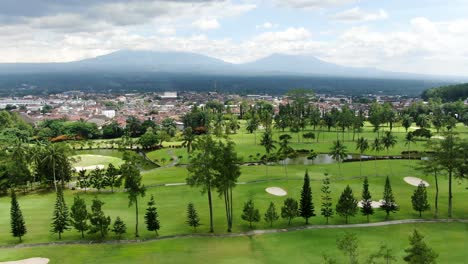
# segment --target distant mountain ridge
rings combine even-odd
[[[186,52],[162,51],[148,51],[123,50],[104,55],[74,62],[60,63],[0,63],[0,74],[56,73],[85,72],[147,72],[197,74],[247,75],[294,75],[307,76],[312,75],[345,77],[396,78],[423,78],[428,76],[413,74],[387,72],[372,68],[364,68],[348,67],[323,61],[311,55],[296,55],[274,54],[249,63],[235,64],[200,54]]]

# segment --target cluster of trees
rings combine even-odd
[[[465,84],[460,84],[454,85],[444,86],[436,88],[428,89],[423,92],[421,96],[424,100],[435,99],[440,99],[445,102],[451,102],[459,100],[465,100],[468,96],[468,83],[463,83]]]
[[[109,164],[107,169],[102,169],[98,167],[88,173],[87,170],[82,170],[78,171],[78,177],[77,186],[85,190],[86,193],[87,188],[92,187],[100,192],[101,189],[105,189],[107,187],[111,187],[111,192],[114,192],[114,187],[120,187],[122,184],[122,178],[120,174],[121,168],[116,168],[113,164]]]
[[[415,229],[409,237],[409,247],[405,249],[405,255],[403,259],[406,263],[415,264],[435,264],[438,257],[438,254],[423,241],[424,237],[420,232]],[[337,248],[344,254],[350,264],[355,264],[359,263],[359,239],[355,233],[346,232],[343,237],[337,239],[336,244]],[[377,252],[371,254],[367,257],[365,262],[373,264],[380,263],[390,263],[397,262],[397,258],[392,248],[389,247],[386,243],[382,243]],[[334,257],[324,254],[323,257],[324,263],[329,264],[335,264],[339,262]]]

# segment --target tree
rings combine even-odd
[[[423,171],[423,173],[429,174],[433,174],[435,183],[435,189],[436,189],[434,201],[435,212],[434,212],[436,217],[438,214],[438,199],[439,193],[438,176],[442,168],[435,160],[434,158],[435,154],[431,153],[426,153],[428,154],[428,158],[423,160],[421,160],[420,165],[416,168],[419,170]]]
[[[113,227],[112,231],[117,235],[119,240],[121,239],[122,235],[126,233],[126,230],[127,228],[125,224],[121,219],[118,215],[113,225]]]
[[[382,203],[380,207],[386,212],[386,219],[388,219],[389,215],[390,212],[394,212],[394,213],[399,209],[395,201],[390,182],[389,178],[387,175],[384,188],[383,199]]]
[[[144,197],[146,191],[146,187],[141,183],[142,178],[139,170],[136,165],[132,162],[127,162],[121,166],[121,170],[122,176],[125,180],[125,184],[124,186],[128,193],[129,203],[129,207],[135,204],[135,214],[136,218],[135,229],[135,237],[139,237],[138,228],[138,196]]]
[[[346,224],[348,224],[348,218],[349,216],[353,216],[357,213],[358,209],[357,205],[358,201],[354,198],[352,191],[348,184],[347,186],[342,193],[340,197],[336,206],[336,211],[340,216],[344,216],[346,219]]]
[[[383,150],[383,145],[380,139],[379,138],[375,138],[375,139],[371,146],[372,150],[376,152],[376,155],[374,156],[375,163],[376,177],[377,175],[377,157],[379,153],[379,152]]]
[[[260,215],[259,210],[255,208],[252,199],[249,199],[244,205],[243,212],[241,216],[241,218],[249,223],[250,228],[252,228],[252,223],[255,222],[259,222],[260,220]]]
[[[84,238],[84,231],[87,231],[89,228],[89,224],[87,223],[88,217],[88,212],[86,206],[85,200],[78,196],[74,196],[74,202],[71,208],[71,222],[74,228],[80,232],[81,232],[81,237]]]
[[[362,178],[362,156],[366,150],[367,151],[369,149],[369,145],[368,140],[363,137],[359,137],[356,144],[356,150],[359,150],[360,156],[360,175]]]
[[[419,216],[421,217],[422,212],[430,209],[430,206],[427,199],[427,193],[425,183],[421,182],[416,189],[411,197],[412,202],[412,206],[414,210],[419,212]]]
[[[21,209],[18,202],[15,191],[12,188],[11,193],[11,206],[10,210],[11,230],[13,237],[18,237],[20,242],[22,242],[22,237],[27,233],[27,229],[25,223],[22,213]]]
[[[406,132],[408,132],[408,128],[411,127],[413,120],[413,119],[410,115],[406,114],[404,116],[403,114],[402,121],[402,126],[404,127]]]
[[[63,191],[62,188],[58,188],[56,196],[56,200],[52,221],[52,232],[54,233],[58,233],[59,237],[60,240],[61,238],[61,234],[65,231],[70,229],[70,221],[68,209],[65,202],[63,195]]]
[[[365,176],[363,184],[362,199],[362,206],[361,211],[363,215],[367,217],[367,222],[369,222],[369,216],[374,214],[374,211],[372,205],[372,198],[370,193],[369,188],[368,178],[366,177]]]
[[[406,262],[412,264],[435,264],[437,259],[438,255],[434,250],[427,246],[427,245],[423,240],[424,236],[420,234],[417,230],[414,230],[412,236],[409,237],[410,247],[404,250],[408,254],[402,259]]]
[[[337,248],[345,254],[349,259],[349,263],[352,264],[357,264],[358,262],[358,241],[357,237],[355,233],[350,233],[346,232],[343,238],[337,239]]]
[[[100,191],[100,190],[106,187],[106,181],[105,177],[104,170],[98,167],[95,168],[95,169],[91,171],[90,176],[90,183],[92,187],[98,190],[99,193]]]
[[[416,144],[416,141],[413,133],[411,132],[410,132],[406,134],[405,139],[405,145],[408,146],[408,151],[407,149],[408,155],[408,163],[410,163],[411,157],[411,153],[410,148],[412,143]]]
[[[202,194],[207,192],[208,199],[210,218],[210,232],[214,232],[213,223],[213,217],[212,194],[211,195],[212,190],[215,186],[215,173],[214,166],[215,154],[212,147],[215,144],[213,140],[209,135],[205,135],[198,138],[194,145],[194,149],[197,153],[193,153],[189,162],[188,168],[189,176],[186,180],[188,185],[193,186],[198,186],[202,188]]]
[[[260,144],[265,147],[266,155],[265,166],[266,172],[266,176],[268,176],[268,159],[272,150],[276,149],[275,143],[277,143],[273,138],[272,131],[269,129],[268,129],[263,133]]]
[[[160,223],[158,217],[157,208],[155,207],[155,203],[153,195],[152,194],[149,203],[148,201],[148,206],[146,210],[145,217],[145,222],[147,226],[147,230],[150,231],[155,231],[157,237],[158,234],[158,230],[160,229]]]
[[[100,201],[99,199],[95,198],[92,202],[91,209],[91,213],[89,214],[90,226],[89,233],[93,234],[99,232],[102,239],[106,236],[109,229],[109,226],[111,222],[111,219],[108,215],[107,218],[102,210],[102,206],[104,205],[104,202]]]
[[[370,255],[368,260],[367,263],[372,264],[377,264],[377,262],[375,262],[375,259],[384,259],[385,263],[389,264],[393,261],[395,261],[397,260],[391,248],[389,248],[387,244],[381,244],[379,248],[379,251],[375,253]]]
[[[325,217],[326,218],[326,222],[328,225],[329,221],[329,218],[332,217],[333,213],[331,192],[330,187],[330,180],[329,178],[326,174],[321,188],[322,196],[322,198],[321,215]]]
[[[231,140],[226,143],[220,141],[211,148],[215,152],[214,159],[215,178],[214,182],[219,195],[224,197],[226,218],[227,220],[227,227],[228,232],[231,232],[233,223],[233,200],[232,189],[236,187],[237,181],[241,174],[240,167],[241,160],[240,160],[235,151],[235,145]]]
[[[384,135],[381,140],[385,149],[387,150],[387,158],[389,158],[389,149],[393,147],[397,142],[396,138],[390,131],[386,131]],[[390,171],[392,171],[392,168],[389,162]]]
[[[146,130],[146,132],[138,139],[138,143],[142,146],[143,149],[150,149],[154,147],[154,146],[158,144],[159,140],[158,136],[151,127]]]
[[[333,159],[337,161],[339,168],[339,173],[341,177],[341,162],[346,158],[347,154],[346,148],[340,140],[338,140],[333,142],[333,145],[331,149],[329,154],[331,155]]]
[[[41,161],[45,165],[52,168],[53,179],[55,190],[58,193],[57,183],[57,179],[56,175],[57,171],[62,172],[70,171],[69,161],[66,154],[67,150],[65,145],[55,144],[48,144],[44,150],[44,155]],[[66,175],[62,175],[61,179],[63,186],[64,176]],[[49,171],[45,172],[49,174]]]
[[[269,223],[270,223],[270,227],[272,227],[274,221],[278,220],[279,218],[279,216],[276,210],[275,206],[273,202],[270,202],[270,204],[264,216],[265,221]]]
[[[310,185],[310,179],[307,170],[304,177],[304,181],[303,186],[301,192],[300,205],[299,212],[300,216],[306,219],[306,224],[308,224],[308,219],[311,217],[315,216],[314,207],[312,199],[312,191]]]
[[[111,191],[113,194],[114,190],[114,187],[120,187],[122,183],[122,179],[117,175],[119,175],[119,171],[117,168],[116,169],[112,163],[110,163],[107,168],[105,174],[106,181],[106,185],[111,187]]]
[[[192,144],[195,139],[195,133],[193,133],[193,131],[191,127],[188,127],[184,129],[183,134],[183,140],[182,147],[186,147],[187,151],[187,153],[190,153],[192,149]]]
[[[284,204],[281,209],[281,217],[285,219],[288,219],[288,225],[292,224],[291,223],[291,220],[298,216],[299,214],[299,209],[298,202],[292,198],[286,198],[284,202]]]
[[[194,228],[195,231],[200,224],[200,219],[197,212],[195,207],[193,203],[189,203],[187,207],[187,221],[186,221],[188,225]]]
[[[90,185],[90,182],[89,177],[86,173],[86,170],[82,169],[83,170],[78,171],[78,184],[77,182],[78,187],[79,187],[85,190],[85,194],[87,190],[87,189]]]

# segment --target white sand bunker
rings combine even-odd
[[[371,201],[371,207],[374,208],[380,208],[382,204],[382,202],[380,201]],[[358,207],[362,208],[363,206],[363,201],[359,201],[358,203]]]
[[[267,193],[277,196],[283,196],[287,195],[287,192],[283,189],[279,187],[269,187],[265,189]]]
[[[35,257],[36,258],[31,258],[15,261],[0,262],[0,264],[45,264],[49,263],[49,259],[45,258]]]
[[[406,177],[405,176],[404,181],[407,183],[414,186],[418,186],[421,182],[427,187],[430,185],[425,181],[419,178],[415,177]]]
[[[431,139],[439,139],[443,140],[446,138],[442,136],[432,136]]]
[[[98,164],[100,165],[96,165],[84,167],[74,167],[76,171],[87,170],[93,170],[97,168],[102,169],[106,168],[105,167],[104,165]]]

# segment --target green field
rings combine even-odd
[[[80,155],[72,156],[78,161],[73,165],[76,167],[86,167],[99,165],[103,165],[106,167],[111,163],[115,166],[119,166],[123,164],[123,160],[119,158],[110,156],[98,155],[87,154],[84,154]]]
[[[11,249],[1,249],[0,260],[10,260],[28,257],[48,257],[54,264],[64,260],[68,263],[106,263],[151,262],[164,263],[183,262],[204,263],[208,262],[225,263],[277,263],[289,260],[294,263],[320,263],[322,252],[339,256],[335,246],[336,238],[343,234],[344,229],[311,230],[230,238],[181,238],[133,244],[69,245],[39,247]],[[278,211],[286,197],[299,199],[304,174],[307,169],[310,176],[316,215],[309,220],[312,225],[325,223],[325,219],[320,214],[321,181],[326,173],[330,177],[334,207],[340,194],[346,186],[350,185],[356,198],[360,199],[363,176],[369,177],[370,189],[374,201],[382,199],[385,176],[390,177],[396,201],[401,208],[398,212],[390,215],[390,220],[419,218],[419,214],[412,209],[411,196],[416,187],[402,181],[405,176],[421,177],[431,185],[427,189],[431,210],[423,213],[423,219],[433,219],[435,189],[433,176],[423,174],[416,169],[418,160],[372,160],[364,162],[348,162],[341,164],[341,171],[338,164],[298,165],[283,166],[279,164],[247,166],[242,166],[238,185],[234,190],[234,233],[249,231],[249,224],[241,219],[243,203],[252,198],[262,217],[271,201],[275,203]],[[146,204],[152,194],[155,198],[161,224],[160,236],[194,233],[193,229],[187,226],[185,217],[187,203],[194,202],[203,224],[197,229],[197,233],[209,233],[209,219],[207,197],[200,193],[200,189],[187,186],[163,186],[172,183],[184,183],[189,173],[184,165],[188,160],[185,148],[166,148],[148,153],[149,159],[161,161],[164,157],[166,167],[156,168],[150,165],[142,168],[143,182],[148,188],[145,198],[140,199],[140,239],[153,239],[155,234],[146,230],[143,219]],[[415,226],[427,236],[427,241],[440,255],[439,263],[461,263],[467,257],[466,250],[468,231],[468,223],[410,224],[395,226],[352,229],[360,235],[362,258],[384,240],[394,249],[400,260],[407,243],[407,237]],[[23,244],[58,242],[57,234],[50,233],[50,225],[56,193],[44,191],[17,195],[29,231],[23,239]],[[65,190],[65,198],[69,207],[72,203],[74,195],[80,194],[90,206],[92,198],[97,197],[106,203],[102,210],[114,220],[119,215],[129,228],[123,239],[134,239],[135,207],[128,207],[127,193],[118,188],[116,194]],[[259,145],[261,130],[255,136],[242,130],[231,137],[236,144],[239,155],[246,161],[255,160],[258,153],[264,155],[264,148]],[[117,166],[122,163],[122,152],[114,150],[82,150],[75,153],[82,156],[79,166],[87,166],[112,163]],[[454,219],[468,219],[468,187],[466,181],[454,181],[453,187]],[[6,213],[0,215],[0,247],[17,245],[18,240],[10,235],[9,217],[10,199],[5,196],[0,198],[0,210]],[[291,146],[296,149],[313,149],[317,152],[327,153],[337,135],[334,131],[320,134],[319,142],[297,142],[297,134],[293,134]],[[214,192],[214,225],[216,234],[226,234],[226,221],[224,213],[224,201]],[[447,218],[448,182],[447,176],[442,173],[439,177],[439,219]],[[397,155],[408,149],[403,142],[404,133],[402,128],[396,128],[395,132],[399,141],[395,148],[390,150],[390,154]],[[281,187],[289,193],[285,197],[274,196],[265,192],[265,188],[274,186]],[[80,241],[80,234],[75,230],[64,232],[62,241]],[[344,133],[345,141],[349,152],[356,153],[352,136]],[[385,221],[385,212],[379,210],[369,219],[373,222]],[[330,225],[345,224],[345,219],[335,214],[330,220]],[[366,218],[360,214],[350,218],[350,224],[366,222]],[[376,135],[367,126],[362,134],[371,141]],[[280,218],[272,228],[284,228],[288,226],[286,220]],[[256,229],[272,229],[264,220],[254,225]],[[464,127],[457,127],[460,137],[467,138],[468,130]],[[171,166],[170,157],[182,156],[177,166]],[[424,142],[417,142],[410,150],[424,150]],[[302,226],[305,219],[295,218],[291,226]],[[84,241],[99,240],[97,235],[87,235]],[[110,233],[105,240],[116,240],[114,234]],[[276,131],[275,138],[283,133]],[[171,142],[171,146],[182,142]]]

